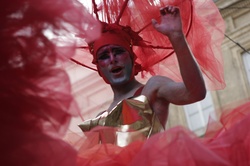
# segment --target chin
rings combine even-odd
[[[115,80],[113,80],[110,82],[108,83],[114,86],[118,86],[126,84],[130,82],[130,79],[124,78],[119,78]]]

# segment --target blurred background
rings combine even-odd
[[[199,102],[189,105],[180,106],[170,105],[168,122],[165,128],[169,128],[180,125],[184,126],[195,132],[198,136],[202,136],[204,134],[209,117],[217,121],[219,117],[224,110],[231,109],[249,100],[250,94],[250,16],[250,0],[214,0],[226,24],[225,38],[221,48],[224,60],[224,74],[226,86],[223,90],[208,91],[206,98]],[[109,86],[99,77],[98,73],[70,62],[66,65],[66,69],[70,77],[72,84],[73,95],[74,95],[83,114],[84,119],[93,118],[100,112],[106,110],[112,99],[112,92]],[[70,125],[70,130],[76,132],[81,132],[77,125],[83,120],[80,118],[73,118],[73,119]]]

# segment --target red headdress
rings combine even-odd
[[[168,38],[155,30],[151,24],[151,20],[154,18],[160,20],[160,14],[159,9],[168,5],[171,5],[179,7],[182,19],[183,31],[186,37],[190,47],[200,67],[206,82],[209,89],[220,89],[224,87],[223,68],[223,62],[220,47],[224,37],[224,22],[216,6],[212,0],[143,0],[103,0],[98,4],[93,0],[92,1],[93,15],[100,21],[102,22],[103,28],[102,32],[103,36],[92,43],[92,44],[84,46],[82,51],[78,52],[72,59],[75,62],[91,69],[96,70],[96,66],[94,65],[95,57],[91,56],[90,52],[94,55],[100,46],[108,44],[117,44],[123,46],[134,53],[135,57],[135,63],[137,66],[137,71],[140,72],[145,71],[154,74],[165,75],[177,81],[181,80],[178,64],[174,51]],[[116,33],[120,35],[120,43],[117,43]],[[106,35],[109,36],[106,40],[101,39]]]

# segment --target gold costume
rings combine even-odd
[[[144,140],[156,133],[160,132],[164,129],[159,120],[155,114],[150,107],[148,101],[146,97],[142,95],[134,97],[121,101],[109,112],[105,111],[100,115],[93,119],[87,120],[80,124],[79,126],[83,132],[93,131],[94,132],[99,132],[99,143],[111,143],[122,147],[127,145],[132,142],[140,140]]]

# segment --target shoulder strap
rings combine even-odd
[[[145,86],[141,86],[141,87],[137,89],[137,90],[134,94],[134,96],[139,96],[141,93],[144,87]]]

